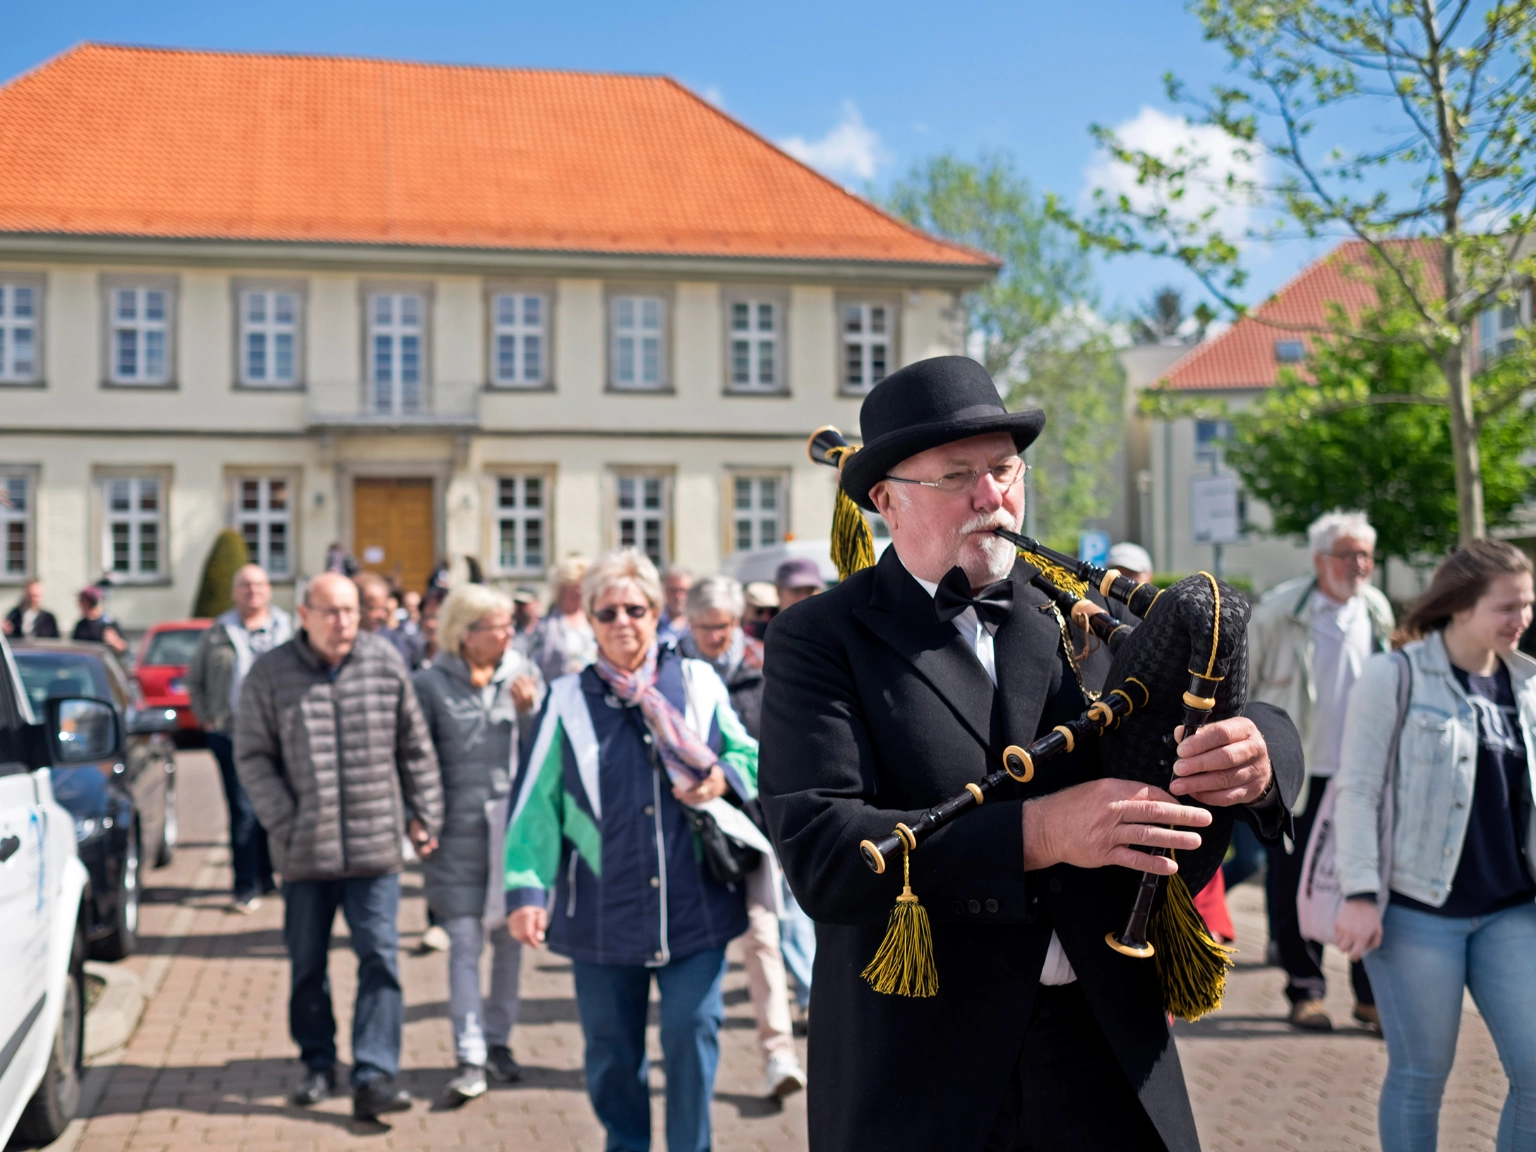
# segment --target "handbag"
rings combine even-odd
[[[744,882],[749,874],[759,866],[762,857],[759,851],[741,844],[725,834],[711,812],[689,807],[686,811],[691,825],[702,846],[704,859],[715,879],[722,884],[729,886]]]
[[[1347,894],[1342,891],[1337,869],[1336,789],[1331,778],[1323,795],[1304,854],[1297,896],[1298,931],[1304,939],[1335,945],[1335,926]],[[1408,710],[1412,677],[1411,666],[1405,654],[1398,650],[1391,655],[1399,665],[1397,713],[1387,748],[1382,800],[1378,818],[1378,868],[1381,880],[1376,897],[1378,910],[1384,909],[1389,899],[1395,808],[1395,784],[1401,735]]]

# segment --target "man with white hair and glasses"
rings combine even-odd
[[[1319,517],[1307,529],[1314,572],[1276,586],[1257,604],[1250,622],[1250,698],[1285,708],[1296,725],[1305,746],[1308,779],[1294,807],[1294,836],[1288,852],[1284,843],[1270,846],[1267,885],[1270,935],[1286,973],[1291,1024],[1303,1030],[1326,1031],[1333,1027],[1323,1002],[1326,990],[1321,944],[1300,937],[1296,901],[1304,852],[1327,782],[1338,770],[1346,707],[1351,689],[1370,654],[1387,650],[1395,621],[1387,597],[1371,585],[1377,534],[1362,512],[1334,510]],[[1379,1018],[1363,965],[1356,961],[1351,968],[1357,1022],[1379,1029]]]

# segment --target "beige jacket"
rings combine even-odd
[[[1316,576],[1308,575],[1282,583],[1265,594],[1253,611],[1249,625],[1249,698],[1281,707],[1289,714],[1301,737],[1309,763],[1315,756],[1313,747],[1316,688],[1313,667],[1313,594],[1317,585]],[[1395,621],[1391,606],[1385,595],[1369,584],[1362,589],[1372,628],[1372,651],[1387,651]],[[1307,788],[1303,788],[1296,804],[1298,812],[1307,802]]]

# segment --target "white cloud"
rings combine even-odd
[[[1256,207],[1240,189],[1248,184],[1263,184],[1267,160],[1257,146],[1244,144],[1212,125],[1192,125],[1185,117],[1166,113],[1151,106],[1143,106],[1136,116],[1114,127],[1114,134],[1127,149],[1145,152],[1167,162],[1191,168],[1186,194],[1181,203],[1168,205],[1179,219],[1194,220],[1211,207],[1217,209],[1210,222],[1234,241],[1254,222]],[[1098,189],[1113,197],[1124,194],[1136,209],[1146,211],[1159,203],[1155,191],[1137,185],[1133,169],[1102,152],[1086,165],[1084,203]],[[1239,188],[1235,193],[1227,189],[1229,175]]]
[[[851,100],[843,102],[842,119],[819,140],[809,140],[797,135],[779,141],[779,145],[789,154],[829,176],[841,179],[854,178],[867,181],[873,179],[878,168],[890,162],[891,156],[882,143],[878,134],[866,125],[856,105]]]

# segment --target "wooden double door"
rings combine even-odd
[[[364,569],[398,581],[405,590],[424,591],[435,561],[435,506],[433,481],[429,478],[370,478],[356,478],[353,487],[353,554]]]

